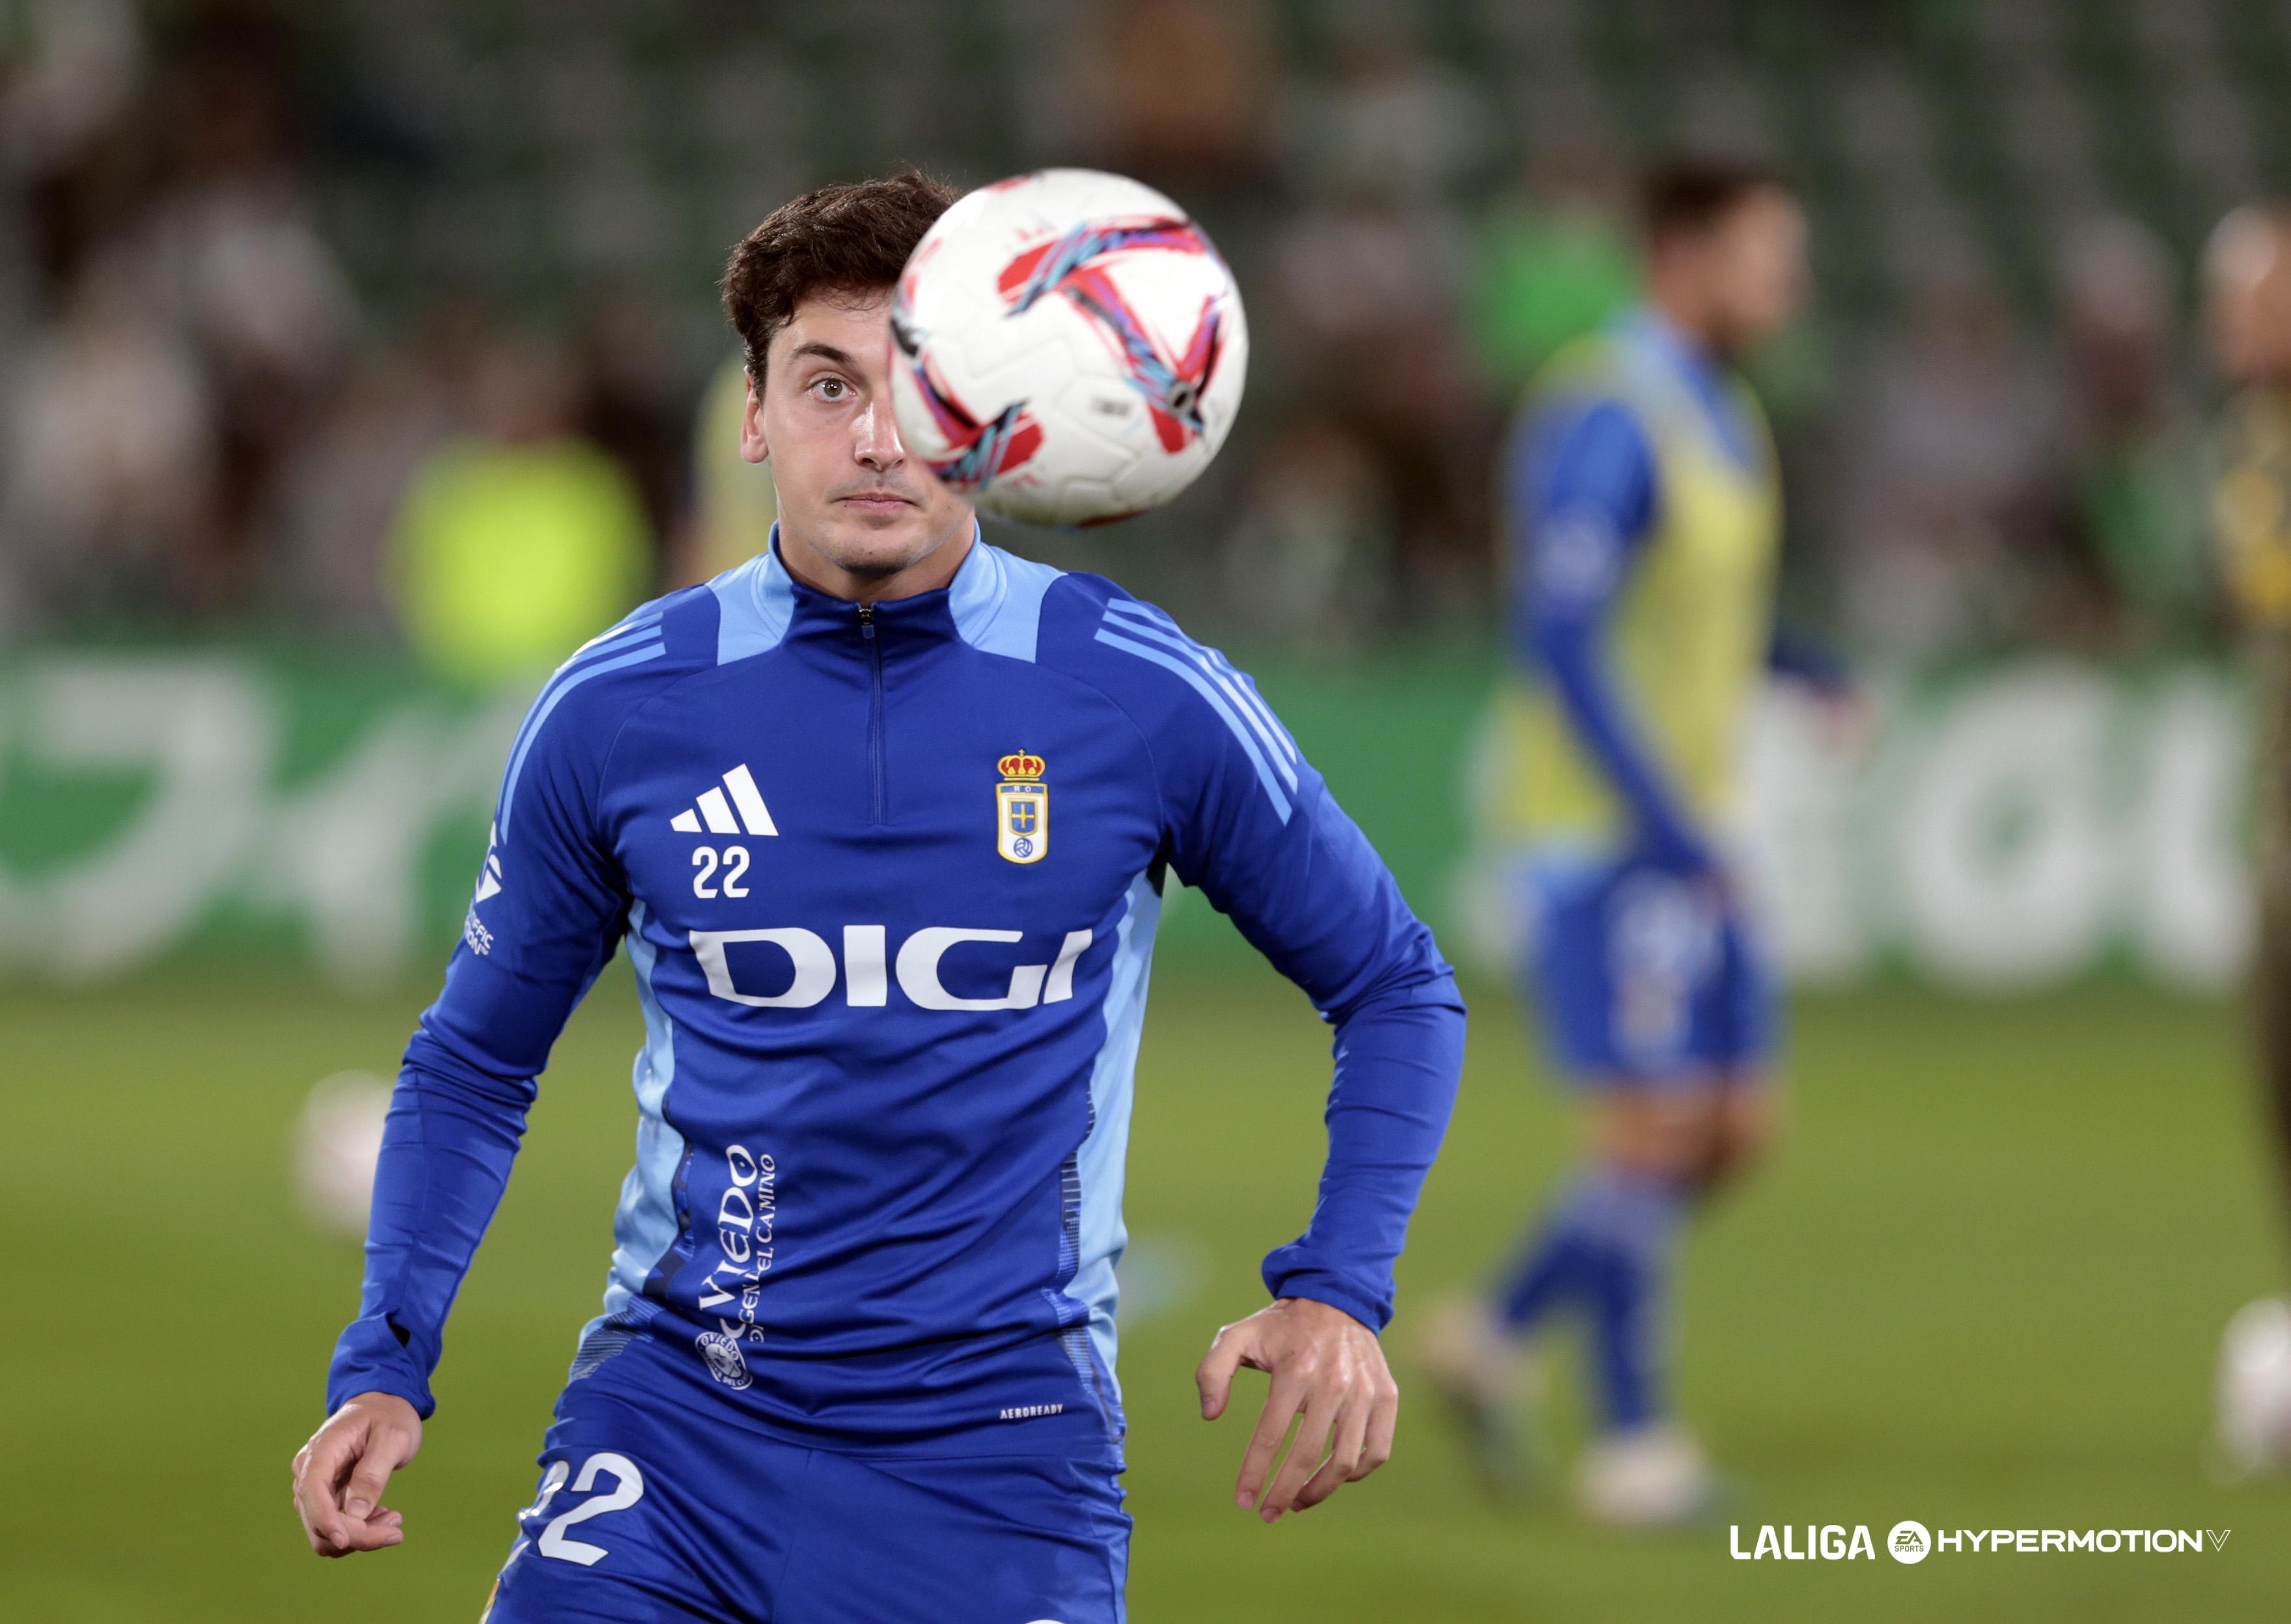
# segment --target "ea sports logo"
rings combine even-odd
[[[1913,1521],[1902,1521],[1895,1524],[1889,1532],[1887,1548],[1896,1561],[1909,1564],[1922,1562],[1931,1551],[1932,1542],[1929,1532],[1923,1524]]]

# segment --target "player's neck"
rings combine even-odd
[[[975,525],[967,519],[945,542],[913,561],[890,573],[858,572],[837,565],[824,551],[789,530],[784,521],[777,530],[777,550],[783,566],[797,583],[828,596],[861,605],[906,598],[949,587],[977,540]]]
[[[1678,288],[1666,288],[1659,279],[1650,292],[1647,307],[1700,357],[1714,366],[1725,366],[1731,360],[1728,346],[1719,342],[1718,324],[1711,319],[1704,301]]]

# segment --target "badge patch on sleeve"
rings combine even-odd
[[[1046,768],[1042,758],[1022,752],[1004,756],[997,763],[1002,780],[996,785],[996,828],[998,853],[1007,860],[1021,865],[1038,862],[1046,855],[1049,832],[1048,789],[1042,778]]]

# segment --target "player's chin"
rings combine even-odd
[[[831,505],[834,521],[829,550],[841,566],[860,574],[897,571],[913,564],[947,537],[949,529],[945,514],[921,503],[858,502],[840,501]]]
[[[846,567],[864,575],[906,567],[928,549],[926,538],[929,533],[927,512],[920,504],[840,501],[831,504],[832,527],[828,544],[832,555]]]

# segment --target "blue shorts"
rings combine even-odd
[[[626,1624],[701,1620],[712,1624],[1120,1624],[1130,1532],[1114,1459],[1079,1459],[1068,1455],[846,1454],[763,1438],[749,1427],[589,1377],[567,1387],[541,1459],[542,1477],[482,1624]]]
[[[1638,859],[1572,852],[1533,855],[1523,866],[1523,883],[1531,919],[1529,960],[1531,988],[1541,1009],[1545,1032],[1563,1068],[1583,1084],[1653,1088],[1705,1081],[1715,1073],[1743,1078],[1761,1071],[1772,1056],[1778,1004],[1772,978],[1738,910],[1710,888]]]

